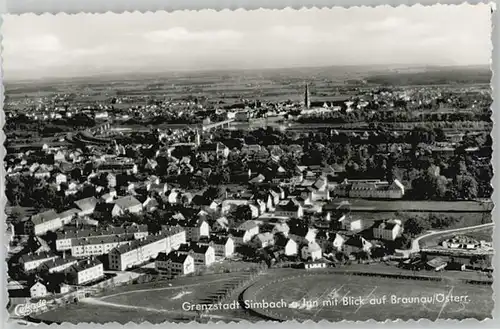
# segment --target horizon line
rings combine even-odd
[[[397,63],[393,64],[356,64],[334,65],[295,66],[277,67],[247,68],[209,68],[205,69],[201,68],[195,69],[177,69],[157,71],[147,70],[141,71],[119,72],[110,72],[90,74],[80,74],[73,76],[44,76],[36,78],[5,78],[5,71],[2,80],[3,83],[18,83],[41,82],[42,80],[53,81],[75,79],[108,78],[128,75],[137,76],[150,76],[166,74],[176,74],[181,73],[185,74],[194,73],[223,72],[260,71],[259,70],[263,71],[303,69],[311,69],[351,67],[367,67],[391,69],[392,68],[398,68],[402,69],[409,68],[468,68],[479,67],[484,68],[488,67],[491,71],[491,63],[478,64],[399,64]]]

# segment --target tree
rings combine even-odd
[[[410,217],[404,224],[404,228],[405,232],[406,232],[412,236],[414,236],[418,235],[427,230],[431,227],[429,222],[424,219],[420,217]]]
[[[230,213],[228,217],[229,222],[231,227],[231,223],[236,226],[240,223],[247,221],[252,219],[252,212],[251,208],[247,205],[239,205],[233,209]]]
[[[203,193],[203,195],[205,198],[210,200],[222,197],[224,195],[225,191],[224,187],[212,185],[214,186],[209,186]]]

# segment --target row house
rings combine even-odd
[[[347,180],[336,186],[333,191],[333,195],[340,197],[362,198],[371,199],[401,199],[405,193],[405,188],[399,180],[395,180],[390,184],[386,182],[378,180],[372,180],[350,181]]]
[[[41,272],[42,271],[50,273],[50,274],[63,272],[68,268],[73,265],[77,263],[79,261],[75,258],[71,257],[65,257],[65,256],[62,258],[53,258],[52,260],[42,263],[39,268]]]
[[[103,255],[107,254],[113,249],[124,244],[128,244],[130,240],[126,240],[122,237],[116,236],[106,236],[102,237],[91,237],[79,239],[75,241],[72,241],[71,252],[72,257],[85,257]]]
[[[166,252],[168,253],[173,250],[178,250],[181,245],[186,243],[188,239],[187,238],[186,231],[183,227],[177,226],[167,226],[163,225],[162,227],[161,234],[166,236],[167,239],[166,244]]]
[[[89,259],[80,262],[71,266],[66,271],[67,283],[75,285],[84,285],[98,280],[104,278],[104,271],[103,264],[99,260],[95,259]]]
[[[72,208],[70,209],[65,211],[59,214],[59,216],[63,225],[67,225],[70,224],[73,219],[77,217],[80,211],[80,209]]]
[[[44,263],[60,257],[55,254],[48,252],[39,252],[41,253],[28,254],[22,255],[19,259],[19,263],[22,269],[26,273],[32,271],[36,269]]]
[[[38,236],[46,234],[49,231],[55,232],[64,226],[61,220],[60,215],[53,209],[51,209],[35,215],[31,216],[28,220],[24,221],[24,230],[25,234],[33,234]]]
[[[169,237],[164,234],[158,234],[156,235],[151,235],[141,240],[130,241],[126,244],[120,246],[111,250],[108,256],[110,269],[114,270],[123,271],[142,264],[157,257],[160,252],[164,252],[168,250],[169,242]]]
[[[104,228],[77,230],[70,230],[62,232],[58,232],[55,243],[57,252],[58,251],[70,250],[74,243],[89,238],[96,238],[114,236],[122,238],[122,240],[141,239],[147,236],[149,233],[146,225],[132,225],[125,227],[118,227],[108,226]]]
[[[98,171],[103,172],[111,173],[115,174],[118,173],[137,174],[138,170],[138,165],[132,162],[110,161],[111,162],[106,162],[98,166]]]

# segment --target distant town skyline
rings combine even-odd
[[[489,4],[451,6],[442,5],[405,7],[366,7],[292,10],[225,11],[217,12],[211,10],[145,13],[56,15],[5,15],[3,25],[3,66],[4,80],[34,79],[45,77],[74,77],[104,74],[233,69],[251,69],[361,65],[488,65],[491,57],[491,14]]]

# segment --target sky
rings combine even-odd
[[[144,13],[53,15],[5,15],[2,27],[4,80],[83,76],[106,74],[195,70],[244,69],[320,66],[357,65],[489,65],[491,53],[491,18],[490,7],[484,4],[472,6],[465,4],[460,6],[440,5],[430,6],[370,7],[307,9],[262,10],[248,11],[243,10],[218,12],[211,10]]]

